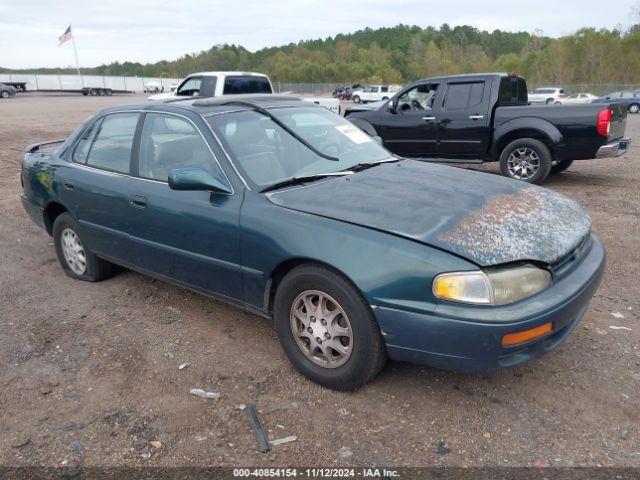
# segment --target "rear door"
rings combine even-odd
[[[228,181],[208,143],[195,123],[187,117],[168,113],[147,112],[144,118],[140,138],[140,146],[134,158],[133,176],[130,187],[130,199],[127,212],[132,252],[135,264],[145,270],[200,289],[233,299],[242,299],[239,245],[239,217],[242,193],[227,195],[203,191],[178,191],[170,189],[167,181],[169,173],[175,168],[195,167],[204,169],[211,175]]]
[[[82,234],[91,250],[98,254],[127,261],[126,255],[129,247],[127,235],[126,215],[130,180],[130,164],[133,142],[139,116],[138,112],[109,113],[99,119],[85,131],[70,152],[72,163],[64,172],[61,197],[69,202],[82,230]]]
[[[444,155],[478,155],[485,152],[488,144],[490,123],[489,104],[491,84],[482,80],[480,81],[455,81],[447,82],[444,97],[441,108],[435,113],[438,130],[437,134],[438,138],[437,153]]]

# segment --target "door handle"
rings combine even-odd
[[[65,180],[63,183],[63,187],[68,190],[74,190],[74,186],[73,182],[69,181],[70,180]]]
[[[484,115],[471,115],[470,114],[469,119],[475,120],[479,120],[484,118]]]
[[[130,206],[135,208],[142,209],[146,208],[147,204],[147,200],[144,196],[134,195],[130,198]]]
[[[437,118],[434,116],[426,116],[421,118],[423,119],[421,120],[428,121],[433,121]]]

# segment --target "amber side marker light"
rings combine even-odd
[[[535,339],[544,335],[548,333],[552,330],[552,322],[549,322],[534,328],[517,332],[506,334],[503,337],[502,342],[502,346],[507,346],[514,345],[526,342]]]

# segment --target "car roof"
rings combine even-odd
[[[256,72],[232,71],[206,71],[202,72],[196,72],[190,74],[185,78],[193,76],[248,76],[269,77],[265,74]]]
[[[243,94],[239,95],[225,95],[214,97],[201,98],[193,97],[178,98],[174,97],[163,101],[149,101],[142,103],[110,107],[100,112],[107,113],[126,110],[161,111],[177,112],[181,110],[191,111],[202,116],[214,113],[224,113],[241,110],[250,110],[251,106],[231,102],[245,102],[263,108],[298,106],[324,108],[311,102],[306,102],[295,96],[267,94]]]

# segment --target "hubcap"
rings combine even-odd
[[[640,107],[636,105],[632,105],[629,109],[631,113],[637,113],[640,109]]]
[[[64,257],[70,269],[77,275],[83,275],[86,271],[86,253],[78,235],[71,228],[65,228],[61,234],[61,244]]]
[[[318,365],[327,368],[336,368],[344,365],[351,355],[353,344],[353,333],[348,317],[340,305],[330,296],[320,291],[309,290],[301,293],[293,302],[290,314],[290,325],[296,343],[305,356]]]
[[[537,152],[529,148],[523,147],[515,150],[509,155],[507,163],[508,171],[513,178],[520,179],[530,179],[536,174],[540,167],[540,159]]]

